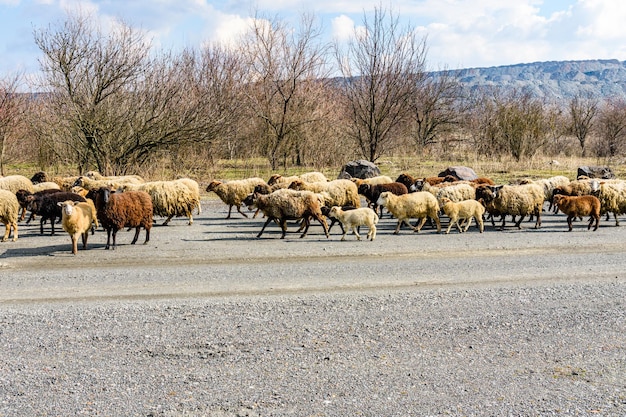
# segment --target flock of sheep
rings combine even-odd
[[[626,213],[626,180],[601,180],[582,177],[572,181],[563,176],[534,180],[523,180],[514,184],[496,185],[491,179],[483,177],[465,181],[453,176],[419,178],[403,173],[394,180],[386,175],[365,179],[345,179],[329,180],[318,171],[297,176],[283,177],[275,174],[266,182],[259,177],[225,182],[212,181],[206,190],[215,193],[229,208],[227,219],[231,216],[232,208],[247,217],[241,210],[242,206],[262,212],[267,219],[257,237],[261,236],[268,224],[275,221],[281,228],[284,239],[287,220],[301,220],[302,238],[306,235],[311,219],[321,222],[327,237],[330,229],[324,218],[340,223],[343,231],[342,241],[351,230],[360,241],[359,226],[369,227],[368,239],[375,240],[376,226],[385,208],[397,221],[394,235],[405,225],[418,233],[428,219],[441,232],[440,216],[445,215],[449,220],[446,234],[455,226],[459,232],[466,232],[474,219],[480,232],[484,232],[484,218],[490,219],[494,228],[496,219],[501,221],[500,230],[505,227],[507,218],[511,218],[516,227],[521,229],[521,221],[528,216],[535,222],[534,227],[539,229],[545,202],[549,203],[549,210],[559,210],[566,214],[570,231],[574,218],[590,217],[588,229],[597,230],[600,215],[612,213],[618,226],[618,216]],[[361,207],[361,196],[367,201],[368,207]],[[417,223],[413,225],[409,222],[415,219]]]
[[[174,217],[188,217],[190,226],[193,222],[193,211],[201,212],[199,184],[194,180],[185,178],[169,181],[156,181],[148,182],[136,175],[105,177],[96,172],[90,172],[78,177],[49,177],[43,172],[38,172],[30,179],[19,174],[0,178],[0,220],[5,226],[5,233],[1,241],[7,241],[13,232],[13,242],[18,238],[18,220],[24,220],[26,212],[30,211],[29,223],[36,215],[40,222],[40,233],[44,234],[44,224],[49,221],[51,234],[55,234],[55,223],[60,219],[63,229],[70,235],[72,242],[72,253],[77,254],[78,239],[82,239],[83,248],[86,248],[89,232],[93,233],[97,227],[102,226],[107,232],[107,240],[106,249],[116,249],[116,232],[124,228],[135,228],[135,236],[132,243],[136,243],[141,227],[146,231],[146,242],[148,242],[154,216],[161,216],[165,218],[164,226]]]
[[[540,227],[544,203],[549,203],[549,210],[559,210],[566,214],[569,231],[574,219],[589,216],[588,229],[597,230],[601,215],[613,213],[617,226],[618,216],[626,213],[626,181],[581,178],[571,181],[563,176],[534,180],[524,180],[514,184],[500,185],[485,177],[464,181],[454,176],[417,178],[405,173],[394,179],[384,175],[366,179],[328,179],[318,171],[295,176],[274,175],[267,181],[257,177],[224,182],[212,181],[205,190],[214,193],[228,206],[228,220],[234,206],[243,217],[249,216],[241,210],[243,206],[262,214],[266,219],[257,237],[261,236],[268,225],[273,222],[282,228],[281,238],[285,237],[288,221],[300,221],[301,238],[306,236],[312,219],[321,224],[327,237],[332,226],[338,221],[343,232],[342,241],[350,231],[360,240],[359,227],[368,227],[367,239],[375,240],[376,226],[385,209],[398,221],[393,234],[398,234],[403,224],[418,233],[428,220],[441,233],[441,216],[445,215],[449,220],[446,234],[455,226],[459,232],[466,232],[474,219],[480,233],[484,232],[484,219],[490,219],[494,228],[496,218],[501,221],[500,228],[504,228],[508,216],[519,229],[526,215],[535,220],[535,229]],[[155,216],[165,217],[164,226],[174,217],[187,217],[191,226],[194,210],[201,213],[199,184],[190,178],[147,182],[137,175],[106,177],[92,171],[79,177],[49,177],[43,172],[38,172],[30,179],[20,175],[0,177],[0,221],[6,226],[2,241],[7,241],[13,232],[13,241],[18,238],[18,220],[25,220],[26,211],[30,212],[29,222],[37,215],[40,222],[40,233],[44,234],[44,224],[49,220],[52,235],[58,218],[71,238],[73,254],[77,254],[79,238],[86,249],[89,234],[100,226],[107,231],[106,249],[116,249],[116,232],[124,228],[136,229],[132,244],[137,242],[141,228],[145,230],[147,243]],[[361,207],[362,197],[367,203],[367,207]],[[410,220],[418,220],[414,226]]]

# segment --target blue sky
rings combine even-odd
[[[278,17],[296,23],[300,12],[315,13],[329,38],[343,39],[362,23],[363,14],[380,5],[389,8],[405,22],[427,37],[429,69],[483,67],[540,61],[580,59],[613,59],[626,60],[626,3],[622,0],[408,0],[383,1],[355,0],[160,0],[148,1],[126,0],[0,0],[0,76],[17,72],[28,74],[37,72],[40,53],[33,41],[33,30],[60,23],[67,17],[67,11],[88,11],[105,23],[112,19],[121,18],[129,24],[146,31],[155,46],[166,49],[200,45],[206,41],[233,41],[244,29],[256,11],[262,16]]]

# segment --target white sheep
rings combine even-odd
[[[289,186],[290,189],[302,191],[310,191],[316,193],[327,193],[327,199],[324,203],[329,206],[353,206],[357,208],[360,207],[360,198],[357,187],[352,181],[345,179],[341,179],[325,182],[307,182],[300,179],[295,179]]]
[[[488,212],[494,215],[501,215],[502,219],[501,231],[505,226],[505,215],[520,216],[514,225],[521,230],[521,223],[525,215],[532,215],[536,217],[535,226],[536,229],[541,226],[541,215],[544,198],[543,188],[535,183],[518,185],[501,185],[497,186],[483,185],[477,187],[477,198],[482,199]]]
[[[415,183],[411,188],[411,191],[426,191],[431,193],[436,197],[440,204],[445,197],[453,202],[457,202],[476,198],[476,188],[468,182],[459,182],[459,181],[451,183],[445,182],[435,185],[430,185],[428,182],[424,181],[421,190],[419,190],[415,187]]]
[[[271,186],[275,185],[280,188],[287,188],[293,181],[297,180],[301,180],[307,182],[327,182],[328,180],[326,176],[322,172],[312,171],[314,172],[309,172],[298,175],[288,176],[283,176],[279,174],[274,174],[268,179],[267,184]]]
[[[593,180],[595,181],[592,185],[592,190],[591,194],[597,197],[601,204],[601,214],[607,214],[607,221],[608,219],[608,213],[613,213],[615,221],[615,225],[620,226],[618,216],[626,213],[626,180]]]
[[[141,176],[137,175],[108,176],[104,176],[96,171],[89,171],[84,174],[84,176],[94,180],[106,181],[110,181],[122,183],[140,184],[146,182]]]
[[[248,216],[241,211],[241,206],[244,199],[253,192],[257,185],[267,185],[263,179],[256,177],[253,177],[244,179],[225,182],[214,180],[207,186],[206,191],[209,192],[214,192],[223,202],[229,206],[228,214],[226,219],[230,219],[231,215],[232,207],[235,206],[240,214],[247,218]]]
[[[0,220],[5,226],[5,232],[1,242],[7,241],[10,236],[11,229],[13,229],[13,241],[18,240],[18,225],[17,225],[20,209],[20,205],[15,194],[10,191],[0,189]]]
[[[486,208],[479,202],[473,199],[454,202],[448,198],[442,198],[442,210],[450,219],[448,227],[445,233],[449,234],[452,226],[455,224],[460,232],[466,232],[469,228],[471,224],[472,218],[474,218],[479,228],[480,233],[484,232],[483,216]],[[464,228],[458,222],[462,220],[465,221]]]
[[[33,194],[34,191],[33,184],[31,180],[21,175],[11,175],[4,177],[0,177],[0,190],[7,190],[15,194],[19,190],[24,190],[28,191]]]
[[[344,211],[340,206],[334,206],[330,208],[329,216],[338,219],[341,223],[343,227],[343,234],[341,240],[344,241],[347,233],[352,229],[358,240],[362,240],[358,232],[357,227],[364,225],[369,228],[367,236],[367,239],[374,240],[376,235],[376,225],[379,220],[379,218],[375,211],[369,208],[365,207]]]
[[[196,205],[198,215],[201,214],[201,207],[200,188],[198,182],[192,179],[187,177],[183,177],[175,180],[187,186],[194,196],[194,197],[197,202],[197,207]]]
[[[398,234],[403,222],[416,232],[420,231],[428,217],[435,221],[437,228],[437,233],[441,232],[441,226],[438,214],[439,208],[438,202],[434,195],[429,192],[421,191],[397,196],[390,192],[384,192],[380,194],[377,204],[385,207],[392,215],[398,219],[397,225],[394,234]],[[422,219],[420,223],[414,227],[408,222],[412,218]]]
[[[363,179],[359,178],[351,178],[350,180],[356,184],[357,188],[362,184],[371,184],[369,185],[385,184],[394,182],[394,181],[391,177],[384,175],[381,175],[377,176]]]
[[[144,191],[150,195],[153,206],[153,214],[167,218],[162,225],[167,225],[173,217],[188,217],[188,224],[193,225],[193,211],[199,204],[199,196],[192,192],[187,185],[177,180],[171,181],[154,181],[141,184],[125,184],[118,188],[123,191]]]
[[[79,235],[82,239],[83,249],[87,249],[87,243],[89,232],[92,228],[94,222],[98,228],[98,223],[93,202],[79,202],[69,200],[57,203],[61,207],[62,217],[62,228],[70,235],[72,243],[72,253],[77,255],[78,249],[78,241]]]
[[[50,181],[48,182],[42,182],[34,184],[33,185],[33,193],[44,190],[61,190],[61,187],[55,182]]]

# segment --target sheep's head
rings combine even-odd
[[[486,185],[481,185],[476,188],[476,199],[482,199],[485,203],[489,203],[495,199],[495,194],[492,188],[492,186]]]
[[[337,206],[334,206],[330,208],[330,209],[327,216],[330,217],[337,217],[338,215],[341,211],[341,207]]]
[[[73,187],[80,186],[80,187],[84,187],[84,178],[81,176],[76,179],[76,180],[72,185]]]
[[[289,186],[288,188],[291,189],[300,191],[301,190],[302,190],[304,183],[302,180],[294,180]]]
[[[47,174],[43,171],[38,171],[40,172],[37,172],[32,176],[31,181],[34,184],[45,182],[49,181]]]
[[[425,179],[422,178],[415,181],[408,187],[410,192],[422,191],[425,183]]]
[[[61,207],[62,212],[68,216],[71,216],[73,212],[74,206],[79,202],[71,201],[73,200],[69,200],[62,202],[58,202],[57,205]]]
[[[371,188],[372,187],[368,184],[362,183],[364,184],[359,185],[358,188],[358,193],[360,194],[364,194],[368,192]]]
[[[272,185],[276,184],[281,177],[282,179],[282,175],[278,174],[273,174],[269,179],[267,183],[267,184],[271,186]]]
[[[380,194],[378,199],[376,203],[378,205],[384,206],[387,204],[389,197],[390,194],[392,194],[388,191],[385,191]]]
[[[250,209],[250,208],[254,207],[255,203],[258,193],[255,192],[250,194],[241,202],[245,205]]]
[[[222,182],[214,180],[207,186],[206,191],[209,192],[215,191],[215,190],[218,186],[222,184]]]
[[[270,186],[266,184],[259,184],[254,187],[254,193],[263,194],[270,194],[271,190]]]

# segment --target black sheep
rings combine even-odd
[[[58,203],[68,200],[83,202],[86,202],[85,198],[75,193],[62,191],[54,193],[37,195],[37,193],[27,197],[27,208],[33,214],[40,215],[40,233],[43,234],[43,226],[46,220],[51,220],[51,235],[55,235],[55,223],[57,218],[62,218],[61,208]]]
[[[359,194],[363,195],[368,201],[373,210],[376,212],[378,208],[377,201],[381,193],[387,191],[397,195],[407,194],[408,190],[405,184],[398,182],[394,182],[390,183],[369,185],[371,184],[361,184],[358,189]],[[382,218],[383,207],[380,205],[380,217]]]
[[[25,213],[27,209],[28,201],[28,196],[35,195],[43,195],[56,193],[62,191],[58,189],[46,189],[33,193],[26,190],[19,190],[16,192],[16,196],[20,205],[22,209],[22,213],[20,217],[20,221],[23,221],[25,217]],[[30,216],[26,223],[28,225],[35,215],[31,212]]]

